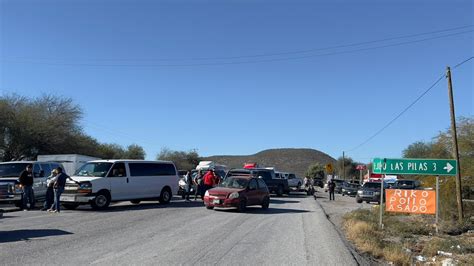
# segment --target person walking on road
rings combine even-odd
[[[19,179],[20,185],[21,186],[23,191],[22,194],[22,204],[21,209],[24,210],[29,210],[34,208],[35,203],[33,185],[34,182],[32,168],[33,168],[32,164],[28,164],[25,170],[21,172]]]
[[[62,167],[57,167],[56,170],[58,174],[54,183],[54,203],[52,207],[47,211],[57,213],[61,212],[60,211],[60,197],[63,192],[64,192],[65,186],[67,179],[69,179],[77,183],[79,183],[68,176],[68,175],[64,173]]]
[[[328,183],[329,199],[331,200],[335,200],[335,186],[336,186],[335,182],[331,179],[331,181],[330,179]]]
[[[191,190],[193,185],[193,181],[191,173],[191,171],[187,171],[187,172],[184,178],[185,184],[185,201],[188,202],[190,201],[189,196],[190,198]]]
[[[202,172],[203,171],[199,170],[196,175],[193,181],[196,186],[196,192],[195,190],[194,200],[196,201],[198,195],[200,195],[202,200],[203,198],[201,192],[203,188],[203,177]]]
[[[56,169],[53,169],[50,176],[47,179],[47,188],[45,201],[42,209],[40,210],[45,211],[51,208],[54,202],[54,184],[56,181],[58,173]]]

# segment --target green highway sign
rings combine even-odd
[[[432,175],[455,176],[457,173],[457,164],[456,160],[440,159],[411,159],[405,158],[401,159],[385,158],[375,158],[373,161],[373,172],[380,174],[394,174],[417,175]]]

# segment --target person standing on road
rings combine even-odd
[[[22,196],[22,205],[21,209],[24,210],[29,210],[34,208],[35,201],[34,197],[33,184],[34,182],[32,168],[32,164],[28,164],[25,170],[21,172],[19,179],[20,185],[21,186],[23,191]]]
[[[47,211],[58,213],[60,212],[60,197],[62,193],[63,193],[65,188],[66,180],[69,179],[77,183],[79,183],[68,176],[68,175],[64,173],[62,167],[57,167],[56,170],[58,174],[54,183],[54,203],[52,207]]]
[[[54,184],[56,181],[58,173],[56,169],[53,169],[50,176],[47,179],[47,188],[45,201],[42,209],[40,210],[45,211],[51,208],[54,202]]]
[[[193,183],[192,174],[191,176],[191,171],[187,171],[187,172],[184,178],[185,184],[185,197],[186,197],[185,201],[188,202],[191,200],[189,198],[190,196]]]
[[[336,186],[335,182],[331,179],[331,181],[330,179],[328,183],[329,199],[331,200],[335,200],[335,186]]]
[[[196,185],[196,189],[195,193],[194,200],[196,200],[198,195],[200,195],[202,200],[203,198],[203,197],[201,193],[203,184],[203,177],[202,172],[203,171],[199,170],[196,175],[194,179],[194,184]]]
[[[204,188],[202,192],[201,190],[202,198],[204,198],[204,195],[207,190],[211,189],[217,184],[218,180],[217,176],[215,174],[213,169],[211,169],[204,175],[203,179],[204,183]]]

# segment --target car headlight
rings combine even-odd
[[[78,193],[91,193],[92,191],[92,184],[89,182],[81,182],[80,184],[79,182]]]
[[[23,192],[23,190],[20,184],[15,184],[14,189],[15,193],[19,194]]]
[[[363,194],[363,191],[360,190],[356,192],[359,194]]]
[[[208,189],[205,193],[205,196],[209,196],[209,194]]]
[[[229,195],[229,199],[235,199],[240,197],[239,193],[238,192],[234,192]]]

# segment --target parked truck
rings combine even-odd
[[[37,157],[37,161],[42,162],[48,162],[52,161],[61,163],[63,166],[65,171],[68,175],[72,175],[75,174],[76,170],[89,161],[98,160],[102,159],[100,158],[83,155],[75,154],[53,154],[51,155],[38,155]]]

